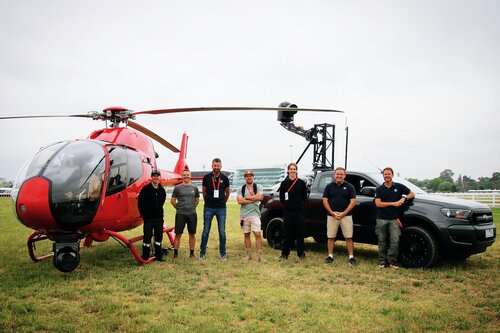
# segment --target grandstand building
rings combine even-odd
[[[269,190],[274,186],[281,183],[281,181],[285,179],[286,175],[286,168],[257,168],[253,169],[254,174],[254,182],[262,186],[264,191]],[[237,189],[242,187],[243,184],[245,184],[244,173],[246,169],[237,169],[234,173],[232,180],[231,191],[237,191]]]

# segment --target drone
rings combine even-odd
[[[90,247],[94,242],[103,242],[113,238],[126,247],[139,263],[146,264],[156,261],[154,257],[144,260],[133,244],[144,239],[143,235],[129,239],[120,233],[140,226],[143,222],[137,206],[138,196],[141,189],[150,182],[150,176],[153,169],[161,170],[161,186],[173,186],[182,182],[181,172],[189,166],[186,161],[188,137],[184,132],[179,149],[157,134],[135,122],[136,117],[144,114],[157,115],[176,113],[225,111],[278,111],[278,120],[289,123],[293,121],[293,116],[297,111],[342,112],[337,110],[296,108],[296,105],[284,102],[278,107],[205,107],[164,109],[144,111],[133,111],[123,107],[109,107],[99,112],[93,111],[86,114],[14,116],[0,117],[0,121],[31,118],[72,117],[104,121],[106,126],[91,133],[87,138],[61,141],[44,146],[23,164],[14,183],[11,197],[18,220],[33,231],[28,238],[27,245],[29,255],[33,263],[52,258],[54,267],[63,272],[70,272],[76,269],[80,262],[80,244],[83,240],[83,247]],[[162,170],[157,164],[158,155],[155,150],[152,139],[179,155],[173,171]],[[52,241],[52,252],[44,255],[35,255],[35,243],[45,240]],[[174,228],[164,225],[163,230],[172,245],[174,241]]]

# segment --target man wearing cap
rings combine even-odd
[[[221,260],[227,261],[226,248],[226,234],[225,230],[226,216],[226,203],[229,197],[230,191],[230,186],[228,177],[221,172],[221,160],[218,158],[214,158],[212,162],[212,172],[205,175],[202,182],[202,193],[204,200],[204,224],[200,249],[200,256],[199,258],[202,262],[206,257],[206,250],[208,242],[211,225],[214,216],[216,217],[218,225],[219,237],[219,251]]]
[[[142,188],[138,197],[138,207],[140,214],[144,221],[143,228],[144,235],[142,251],[142,260],[148,260],[150,255],[150,243],[154,230],[154,238],[155,242],[154,246],[154,250],[156,260],[163,261],[162,245],[163,231],[163,219],[164,213],[163,208],[166,198],[166,191],[160,184],[160,171],[156,169],[152,169],[151,176],[151,182]]]
[[[244,174],[245,184],[240,188],[238,188],[237,197],[237,202],[241,205],[240,210],[240,217],[241,227],[243,231],[246,250],[245,260],[251,260],[251,242],[250,233],[253,232],[255,239],[258,257],[257,258],[258,262],[262,262],[262,245],[261,232],[260,207],[260,202],[263,197],[262,186],[254,183],[254,174],[252,170],[246,170]]]

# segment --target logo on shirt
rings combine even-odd
[[[395,187],[394,192],[398,192],[398,191]]]

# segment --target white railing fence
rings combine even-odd
[[[500,207],[500,193],[496,192],[467,192],[461,193],[457,192],[455,193],[429,193],[432,195],[437,195],[442,196],[462,199],[471,200],[479,202],[486,204],[491,207]]]

